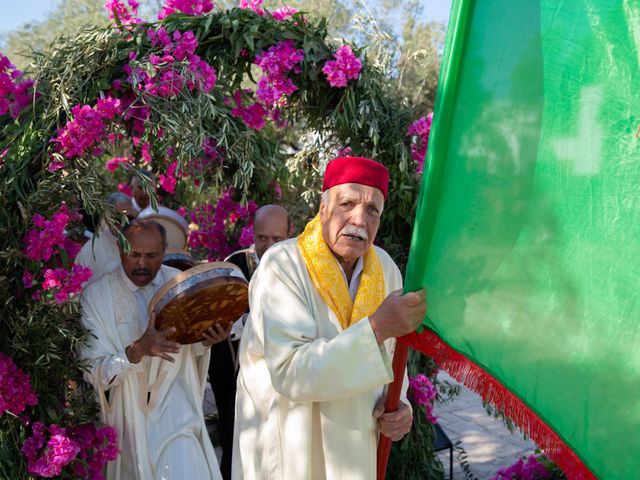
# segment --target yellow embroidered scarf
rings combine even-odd
[[[325,242],[322,235],[322,225],[318,214],[314,219],[307,224],[304,231],[298,238],[298,245],[314,285],[322,298],[329,307],[337,316],[344,330],[361,319],[374,313],[385,298],[385,289],[382,265],[374,248],[370,248],[363,257],[363,269],[358,290],[356,295],[355,302],[351,300],[342,270],[337,260]]]

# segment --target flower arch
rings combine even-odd
[[[230,241],[251,243],[250,219],[257,203],[280,201],[287,204],[301,223],[313,210],[324,163],[340,152],[373,157],[390,168],[390,192],[378,239],[401,265],[406,260],[419,181],[415,166],[423,157],[431,119],[415,123],[418,113],[405,103],[381,69],[366,57],[364,48],[328,41],[326,19],[312,19],[288,7],[270,13],[260,7],[261,1],[240,1],[240,8],[217,12],[209,1],[169,0],[158,23],[145,23],[135,17],[135,1],[108,0],[115,24],[107,29],[88,29],[71,38],[62,39],[47,56],[36,56],[33,74],[29,79],[0,56],[0,294],[2,335],[0,350],[0,477],[55,476],[65,472],[89,478],[117,454],[111,433],[94,424],[97,410],[90,391],[82,382],[82,367],[74,353],[82,338],[76,303],[68,301],[92,273],[73,263],[81,230],[79,207],[114,224],[118,216],[103,203],[104,194],[116,189],[127,192],[127,177],[133,174],[154,198],[150,180],[140,171],[155,172],[160,188],[158,195],[167,206],[186,209],[185,215],[200,226],[189,242],[211,259],[226,255]]]

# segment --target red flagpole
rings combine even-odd
[[[394,381],[390,384],[385,402],[385,412],[391,412],[397,410],[401,393],[407,361],[409,348],[406,343],[397,340],[392,364],[394,376]],[[379,436],[377,455],[377,480],[384,480],[385,478],[391,445],[391,439],[381,434]]]

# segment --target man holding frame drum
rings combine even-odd
[[[183,345],[167,338],[175,334],[175,327],[157,329],[155,313],[148,314],[149,301],[164,284],[179,274],[178,270],[162,265],[166,244],[165,229],[155,221],[143,219],[131,222],[122,230],[130,245],[129,251],[120,251],[121,265],[85,289],[81,298],[83,327],[88,331],[87,340],[80,353],[89,366],[85,376],[95,389],[100,404],[102,422],[116,428],[121,455],[107,466],[107,479],[221,479],[216,457],[205,427],[202,404],[211,344],[225,340],[229,329],[217,324],[204,332],[199,342]]]

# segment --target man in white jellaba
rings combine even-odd
[[[388,188],[388,171],[376,161],[358,157],[345,157],[330,162],[326,170],[319,213],[299,237],[276,244],[265,253],[250,285],[250,316],[241,339],[232,478],[283,480],[312,479],[373,479],[376,475],[376,440],[379,432],[397,441],[409,431],[412,419],[411,407],[404,401],[396,412],[383,413],[384,386],[393,380],[391,359],[396,337],[415,331],[426,313],[425,291],[401,294],[401,273],[386,252],[372,245],[377,232]]]
[[[211,345],[225,339],[228,333],[218,325],[204,333],[202,342],[184,346],[166,339],[175,328],[158,331],[155,325],[155,315],[148,316],[148,302],[162,285],[179,273],[176,269],[161,265],[166,247],[166,233],[161,225],[149,219],[138,219],[124,227],[123,232],[130,245],[130,252],[121,251],[121,266],[86,287],[81,299],[83,325],[87,331],[87,343],[80,352],[90,367],[85,376],[97,393],[103,423],[114,427],[118,434],[119,458],[108,464],[106,479],[111,480],[150,480],[221,479],[219,467],[205,427],[202,404]]]
[[[91,282],[98,280],[102,275],[117,268],[120,264],[120,252],[116,235],[112,231],[104,218],[100,224],[100,226],[93,239],[88,240],[83,246],[75,259],[75,263],[81,265],[88,267],[92,270]],[[128,217],[130,221],[136,217],[137,213],[132,204],[132,199],[123,193],[116,192],[109,195],[106,200],[106,203],[113,206],[116,211],[122,213]]]

